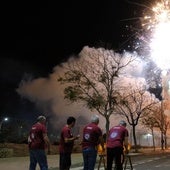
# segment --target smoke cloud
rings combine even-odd
[[[64,95],[63,92],[65,87],[58,82],[57,79],[64,73],[64,69],[66,68],[62,67],[68,63],[62,63],[62,65],[59,65],[53,68],[53,72],[47,77],[42,77],[35,79],[26,80],[22,80],[17,90],[17,92],[20,96],[25,98],[29,100],[34,103],[38,109],[42,111],[45,115],[49,116],[50,121],[56,129],[58,129],[66,123],[66,118],[69,116],[74,116],[78,119],[77,123],[80,127],[88,122],[92,112],[90,111],[85,107],[84,107],[82,103],[71,103],[68,101],[64,99]],[[135,76],[142,77],[143,68],[143,64],[141,60],[139,58],[134,64],[126,68],[126,72],[131,76]],[[87,51],[91,51],[92,49],[88,47],[84,47],[81,52],[81,54],[86,54]],[[101,120],[99,126],[101,126],[103,130],[104,128],[105,130],[105,120],[100,116]],[[81,60],[81,58],[74,58],[73,56],[67,61],[71,63],[75,60]],[[115,121],[118,118],[114,116],[113,121],[111,121],[111,125],[115,123]],[[126,53],[123,55],[128,56],[130,55],[136,57],[135,54]],[[86,57],[86,55],[81,55],[81,57]],[[95,51],[94,47],[93,51]]]

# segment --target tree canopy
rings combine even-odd
[[[65,98],[73,102],[83,102],[85,106],[92,110],[96,109],[95,110],[106,119],[106,131],[110,130],[109,129],[109,119],[112,114],[117,114],[115,111],[115,105],[117,105],[118,98],[120,97],[119,92],[120,88],[120,78],[125,77],[127,73],[129,68],[134,66],[135,61],[136,63],[136,56],[119,54],[114,52],[113,50],[108,50],[101,48],[96,49],[94,48],[85,47],[79,55],[75,61],[71,60],[65,67],[66,70],[63,76],[62,76],[57,80],[67,85],[64,91]],[[133,62],[133,66],[132,65]]]

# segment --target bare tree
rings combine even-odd
[[[155,110],[154,108],[154,112],[153,116],[156,122],[156,127],[160,129],[161,135],[161,149],[163,150],[164,148],[167,149],[167,132],[169,125],[169,121],[168,117],[164,112],[162,105],[163,104],[161,100],[158,105],[157,104]]]
[[[92,109],[90,110],[95,110],[101,115],[105,118],[106,122],[105,127],[108,133],[110,121],[109,120],[110,116],[114,113],[115,107],[117,103],[117,98],[119,97],[117,87],[119,84],[119,76],[124,74],[124,68],[131,64],[135,59],[131,56],[125,57],[122,55],[118,54],[111,50],[106,50],[102,48],[97,49],[85,47],[79,55],[79,58],[76,60],[71,60],[67,66],[65,66],[66,70],[63,76],[59,76],[61,77],[57,80],[67,85],[64,91],[65,98],[72,102],[83,102],[87,108]]]
[[[128,89],[127,87],[123,90],[122,88],[122,93],[119,95],[121,95],[119,98],[120,100],[117,105],[117,110],[122,116],[126,117],[127,120],[129,124],[130,125],[132,126],[132,130],[134,143],[135,151],[136,153],[138,150],[137,146],[136,133],[136,126],[138,125],[139,119],[145,116],[149,113],[150,107],[151,107],[158,102],[154,95],[151,94],[147,91],[146,90],[145,86],[143,86],[141,82],[135,82],[136,86],[137,87],[133,86],[135,85],[129,84]]]
[[[167,140],[167,131],[169,127],[169,123],[170,124],[168,116],[164,114],[164,135],[165,145],[165,149],[168,149]]]
[[[155,152],[156,145],[155,147],[155,143],[154,128],[157,127],[158,127],[157,121],[154,115],[154,113],[152,113],[147,116],[143,117],[141,123],[142,121],[142,124],[149,128],[151,131],[152,136],[153,148]]]

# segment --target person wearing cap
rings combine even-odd
[[[128,130],[126,128],[126,122],[123,120],[121,120],[118,125],[111,128],[108,133],[106,146],[107,148],[107,170],[112,170],[113,161],[114,159],[115,163],[116,170],[123,170],[123,162],[122,157],[124,152],[123,149],[125,146],[125,153],[128,152]]]
[[[94,170],[97,156],[97,147],[100,143],[101,145],[103,150],[105,149],[104,146],[104,141],[102,135],[102,131],[100,127],[98,126],[99,122],[99,116],[95,114],[96,115],[92,115],[91,120],[91,122],[86,125],[83,130],[82,150],[84,166],[84,169],[82,170]]]
[[[71,130],[75,125],[76,119],[73,117],[71,116],[67,118],[67,124],[62,128],[60,136],[59,151],[60,154],[59,167],[60,170],[69,170],[71,166],[71,154],[73,149],[74,141],[78,139],[79,139],[80,136],[79,135],[75,136],[74,137],[71,131]]]
[[[29,133],[28,139],[28,143],[29,151],[30,161],[29,170],[36,170],[36,167],[37,163],[38,163],[41,170],[48,170],[48,166],[46,152],[45,152],[47,147],[48,151],[49,154],[50,152],[50,143],[49,139],[47,135],[46,121],[46,117],[44,116],[39,116],[37,119],[37,121],[32,127]]]

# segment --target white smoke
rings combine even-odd
[[[88,121],[91,115],[91,111],[90,111],[80,103],[71,103],[64,99],[64,95],[63,92],[65,87],[58,82],[57,79],[64,73],[65,69],[63,66],[68,64],[66,63],[62,63],[62,65],[57,65],[59,66],[54,67],[53,72],[48,77],[44,78],[40,78],[29,80],[22,80],[17,90],[18,94],[23,97],[35,103],[36,107],[38,108],[48,115],[49,114],[55,115],[57,119],[52,119],[51,121],[54,125],[57,128],[61,126],[65,123],[66,123],[66,117],[71,116],[76,116],[74,117],[78,118],[81,116],[85,118]],[[126,68],[126,73],[128,73],[130,77],[131,76],[142,76],[143,68],[143,64],[140,59],[139,59],[134,62],[134,64]],[[86,57],[87,52],[91,52],[93,49],[93,52],[97,52],[97,49],[94,48],[84,47],[81,52],[81,57],[79,58],[72,57],[68,60],[69,64],[75,60],[81,60],[81,58]],[[100,120],[100,125],[104,130],[105,128],[105,120],[100,115],[101,121]],[[123,55],[129,57],[129,55],[136,57],[136,55],[128,53],[126,53]],[[111,126],[114,122],[114,120],[112,119]]]

